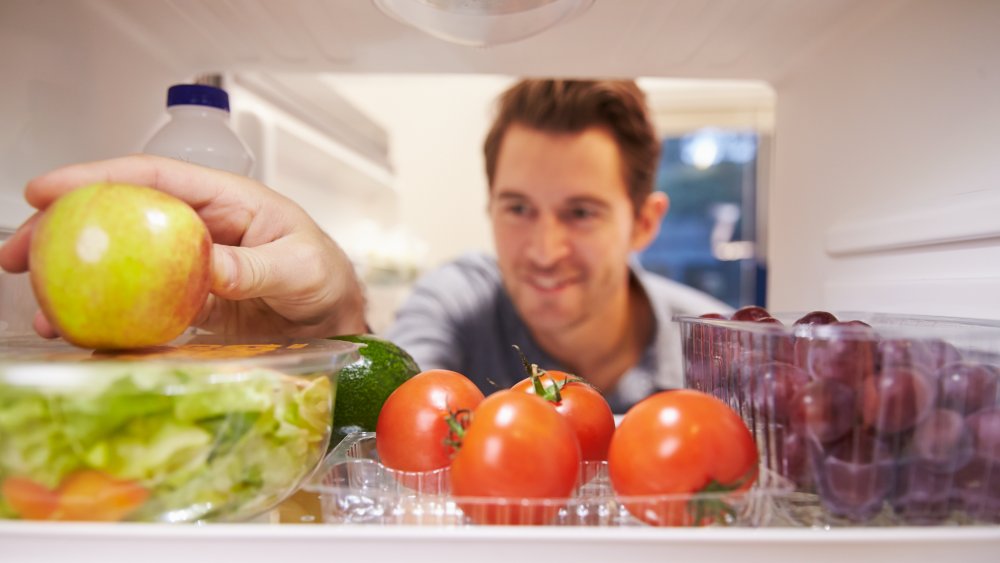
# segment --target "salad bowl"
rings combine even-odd
[[[208,335],[188,335],[165,347],[124,353],[93,352],[34,337],[0,339],[0,519],[177,522],[243,521],[271,509],[292,493],[317,468],[329,446],[338,370],[357,358],[356,344],[327,340],[238,340]]]

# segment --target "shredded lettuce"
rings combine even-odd
[[[24,475],[47,487],[54,488],[65,475],[80,467],[81,462],[74,454],[72,446],[63,430],[53,416],[48,398],[28,390],[0,387],[0,478],[10,475]]]
[[[24,476],[54,490],[71,473],[83,469],[96,469],[116,478],[138,481],[151,492],[149,500],[133,519],[168,519],[231,518],[267,508],[309,472],[323,454],[329,434],[335,387],[327,377],[297,378],[262,368],[238,374],[216,374],[201,370],[169,369],[154,367],[134,368],[85,389],[65,388],[57,390],[9,384],[0,370],[0,481],[8,476]],[[10,508],[0,501],[0,517],[10,517]]]

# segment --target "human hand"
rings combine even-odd
[[[24,198],[37,210],[0,249],[0,267],[9,272],[23,272],[29,270],[28,252],[33,226],[45,209],[61,195],[76,188],[99,182],[128,183],[153,187],[187,202],[203,219],[213,239],[211,294],[195,325],[214,332],[241,335],[319,337],[365,332],[363,293],[352,265],[343,250],[295,203],[263,185],[248,178],[171,159],[146,155],[137,155],[63,167],[29,181]],[[39,311],[34,321],[35,330],[44,337],[58,336],[52,325]]]

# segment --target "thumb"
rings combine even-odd
[[[236,247],[214,244],[212,256],[212,293],[224,299],[237,300],[248,299],[267,295],[275,281],[272,272],[274,263],[267,259],[264,247]]]

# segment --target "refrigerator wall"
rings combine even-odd
[[[856,309],[1000,318],[1000,190],[1000,57],[1000,3],[989,0],[884,0],[743,1],[701,0],[600,2],[568,24],[522,42],[481,50],[441,42],[384,16],[369,2],[243,0],[239,2],[88,0],[8,0],[0,4],[0,63],[5,83],[0,98],[0,227],[13,228],[31,213],[19,195],[27,179],[59,165],[135,152],[162,117],[165,87],[204,72],[222,72],[231,78],[251,73],[328,72],[491,73],[513,75],[631,76],[764,80],[776,91],[776,125],[768,209],[769,306],[775,310]],[[334,193],[322,188],[322,173],[300,173],[314,158],[295,159],[297,143],[271,134],[263,174],[284,167],[291,185],[311,185],[304,206],[340,196],[356,218],[374,192],[393,200],[391,164],[375,164],[376,189]],[[325,141],[308,143],[322,160],[337,152],[324,143],[336,137],[290,108],[270,103],[268,112],[249,112],[245,127],[293,129],[302,137],[323,134]],[[392,206],[382,220],[393,221]]]
[[[770,306],[785,310],[820,308],[869,310],[1000,318],[1000,167],[997,162],[1000,138],[1000,2],[910,2],[832,40],[774,83],[777,92],[776,145],[769,226]]]

